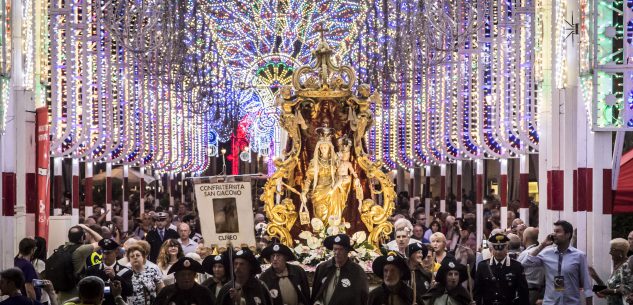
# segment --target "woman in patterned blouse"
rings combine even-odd
[[[590,268],[590,275],[600,284],[606,284],[607,288],[597,292],[598,297],[606,298],[608,305],[622,305],[626,304],[624,300],[627,296],[633,292],[633,277],[627,261],[627,253],[629,249],[629,245],[628,241],[622,238],[615,238],[610,243],[610,254],[612,258],[614,268],[612,273],[606,283],[602,283],[600,279],[593,268]]]
[[[146,250],[138,245],[133,245],[128,248],[126,253],[133,272],[132,279],[133,292],[132,296],[128,297],[128,305],[149,305],[153,304],[157,294],[164,286],[162,279],[162,275],[159,270],[152,268],[146,268],[145,264],[147,257]]]

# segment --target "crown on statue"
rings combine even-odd
[[[345,136],[340,139],[339,142],[339,147],[341,152],[351,152],[352,142],[347,136],[346,134]]]
[[[329,140],[333,133],[333,128],[330,128],[327,123],[323,123],[322,127],[315,128],[317,129],[315,130],[319,138],[319,141],[329,141]]]

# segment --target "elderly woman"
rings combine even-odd
[[[440,268],[437,273],[436,280],[436,285],[429,290],[422,298],[424,301],[424,305],[443,305],[447,304],[460,305],[467,305],[471,303],[471,298],[468,292],[461,284],[463,282],[468,279],[466,267],[453,259],[449,258],[443,261]]]
[[[418,243],[419,241],[415,239],[411,238],[413,227],[412,223],[409,220],[402,218],[399,219],[394,222],[395,240],[391,241],[387,244],[388,249],[392,251],[398,251],[403,257],[408,257],[407,248],[410,244]]]
[[[157,264],[161,271],[163,275],[163,281],[165,285],[169,285],[174,283],[175,279],[173,274],[168,274],[168,271],[174,263],[176,263],[180,258],[184,257],[184,253],[182,247],[177,239],[168,239],[161,246],[157,260]]]
[[[155,268],[146,268],[147,254],[148,254],[143,246],[136,244],[134,244],[127,248],[126,254],[133,272],[132,278],[133,294],[128,297],[128,305],[149,305],[153,304],[157,294],[164,286],[162,280],[162,274]]]
[[[629,245],[628,241],[622,238],[615,238],[610,243],[610,253],[614,267],[611,275],[605,284],[598,276],[594,269],[590,267],[590,273],[593,279],[598,283],[606,287],[608,287],[597,292],[597,295],[602,298],[607,298],[607,305],[626,305],[625,298],[633,292],[633,277],[627,261],[627,253],[629,249]]]
[[[434,251],[434,259],[436,263],[442,264],[443,260],[448,256],[452,257],[446,250],[446,238],[444,234],[440,232],[435,232],[430,237],[431,244],[430,242],[431,247]]]

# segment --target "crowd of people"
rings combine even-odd
[[[69,229],[67,242],[46,258],[46,241],[41,238],[25,238],[20,241],[14,267],[0,272],[0,290],[5,299],[0,305],[73,305],[77,304],[132,305],[189,305],[194,304],[283,305],[415,304],[434,305],[439,304],[516,305],[591,304],[594,297],[605,298],[609,305],[633,304],[633,231],[627,239],[617,238],[611,241],[610,253],[614,268],[609,278],[604,280],[588,265],[586,254],[573,246],[574,229],[568,221],[560,220],[553,224],[553,233],[540,242],[538,228],[524,223],[518,216],[518,210],[511,207],[508,212],[508,229],[501,228],[498,200],[488,197],[484,215],[486,239],[481,243],[476,240],[474,209],[465,201],[462,218],[455,218],[451,200],[447,205],[447,212],[441,213],[435,201],[428,212],[418,203],[408,207],[409,200],[401,196],[392,218],[394,229],[392,241],[383,245],[382,255],[372,262],[372,272],[382,283],[370,286],[367,273],[349,254],[354,250],[349,235],[342,234],[326,237],[322,246],[330,251],[332,257],[318,265],[311,278],[299,264],[293,263],[297,258],[291,249],[265,236],[265,215],[256,207],[254,216],[258,239],[258,247],[229,249],[219,252],[205,244],[194,208],[178,202],[175,214],[170,209],[152,208],[141,215],[133,206],[130,212],[134,216],[127,233],[123,231],[121,209],[113,206],[111,221],[106,221],[105,211],[82,219],[80,224]]]

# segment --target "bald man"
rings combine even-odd
[[[544,289],[543,288],[543,283],[545,282],[543,266],[535,267],[524,267],[524,271],[526,279],[528,283],[529,295],[529,304],[534,305],[539,300],[543,298]],[[538,228],[532,227],[527,227],[523,233],[523,243],[525,250],[519,254],[517,260],[521,262],[539,245],[538,238],[539,233]]]
[[[184,255],[186,255],[190,253],[195,253],[196,250],[198,245],[196,242],[191,239],[190,240],[190,235],[191,231],[190,227],[187,223],[183,222],[181,222],[178,226],[178,234],[180,238],[178,240],[182,247]]]

